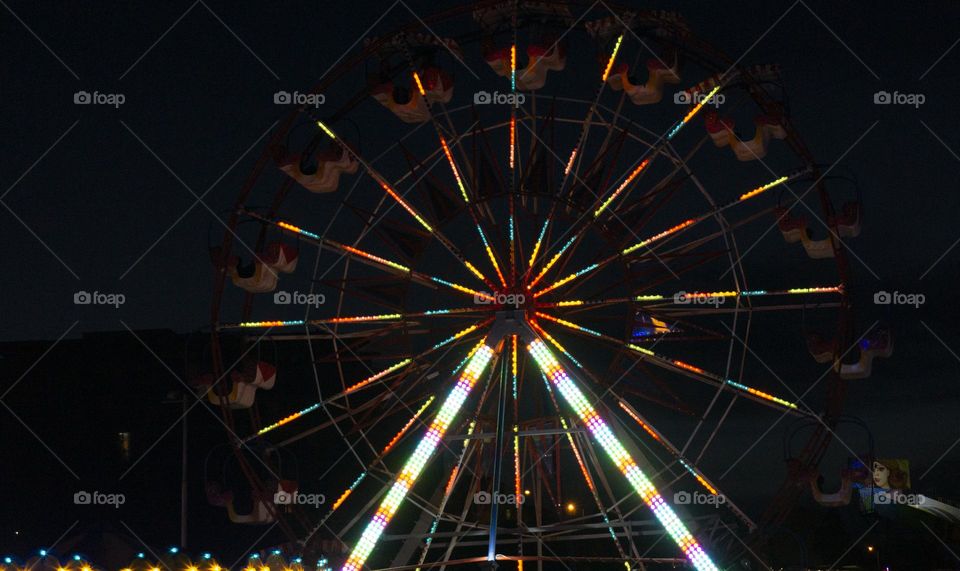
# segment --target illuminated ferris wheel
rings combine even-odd
[[[785,516],[802,487],[798,473],[819,463],[843,404],[843,380],[868,375],[873,358],[888,352],[888,337],[864,338],[852,354],[843,238],[860,234],[860,204],[855,199],[839,206],[790,121],[782,73],[776,65],[738,65],[694,35],[676,13],[596,7],[581,2],[475,2],[369,38],[334,67],[310,93],[283,95],[298,106],[278,128],[242,191],[214,259],[219,270],[213,304],[213,372],[198,384],[222,410],[249,502],[239,509],[236,486],[208,484],[208,496],[238,523],[278,525],[284,549],[321,561],[318,567],[413,569],[469,564],[639,569],[684,564],[703,570],[727,565]],[[710,454],[730,442],[743,448],[780,416],[824,420],[797,456],[767,509],[751,514],[718,481],[731,459]],[[824,383],[789,386],[748,362],[802,316],[804,327],[817,327],[808,347],[818,362],[834,363]],[[762,272],[767,284],[751,280],[747,253],[769,231],[790,273]],[[735,117],[754,123],[746,136],[736,130]]]

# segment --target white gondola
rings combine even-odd
[[[262,257],[265,264],[276,271],[286,273],[291,273],[296,270],[299,254],[297,249],[290,245],[274,242],[267,246]]]
[[[249,267],[245,268],[240,268],[239,258],[233,258],[229,264],[227,270],[233,284],[251,293],[264,293],[273,291],[276,288],[278,280],[278,272],[259,259],[254,261],[252,271]]]
[[[311,172],[304,172],[301,168],[301,155],[289,155],[279,159],[279,166],[280,170],[298,182],[302,186],[313,193],[327,193],[336,191],[339,186],[340,177],[343,173],[355,174],[359,166],[358,162],[346,149],[334,144],[325,151],[317,155],[317,167]]]
[[[668,67],[656,59],[650,59],[647,63],[648,76],[646,82],[641,84],[630,78],[628,74],[628,66],[625,62],[616,66],[607,79],[607,84],[615,91],[624,90],[635,105],[642,105],[658,103],[663,98],[663,89],[665,84],[678,84],[680,80],[679,69],[675,63],[672,67]]]
[[[446,103],[451,100],[453,93],[453,80],[447,73],[436,68],[428,68],[419,75],[424,91],[422,96],[419,91],[419,86],[415,86],[411,89],[397,88],[391,80],[375,86],[371,91],[371,95],[380,103],[396,115],[403,121],[409,123],[419,123],[426,122],[431,116],[428,104],[437,102]]]
[[[739,161],[749,161],[761,159],[766,156],[768,144],[771,139],[783,140],[788,136],[780,118],[760,114],[755,120],[755,127],[754,138],[747,140],[742,140],[734,132],[735,122],[727,118],[720,118],[716,112],[711,112],[706,117],[706,129],[716,147],[730,146]]]
[[[527,49],[527,63],[525,67],[516,69],[516,85],[518,90],[531,91],[540,89],[545,85],[548,71],[560,71],[565,68],[566,60],[565,45],[561,42],[555,45],[551,44],[538,44],[530,45]],[[511,77],[511,52],[510,47],[488,51],[484,56],[487,63],[498,76],[505,77]]]
[[[801,242],[808,256],[814,259],[822,259],[834,257],[833,242],[829,236],[818,240],[810,239],[807,221],[804,216],[792,216],[786,208],[778,208],[774,211],[778,218],[778,226],[786,242],[791,243]]]

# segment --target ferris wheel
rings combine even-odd
[[[309,92],[283,95],[298,106],[277,129],[237,199],[213,259],[218,269],[212,313],[212,371],[198,385],[222,411],[235,463],[251,499],[239,510],[232,485],[208,485],[208,495],[239,524],[277,524],[284,548],[322,567],[416,569],[468,564],[641,569],[688,564],[699,570],[726,567],[786,516],[804,485],[799,473],[818,465],[841,413],[845,380],[869,375],[874,357],[889,355],[890,338],[879,333],[854,343],[843,242],[860,234],[861,202],[831,188],[791,123],[783,72],[774,64],[740,65],[699,39],[676,13],[567,2],[472,2],[366,39]],[[744,448],[780,416],[818,422],[765,511],[748,510],[722,486],[710,451],[732,443]],[[773,340],[831,367],[823,383],[785,384],[762,368],[746,366]],[[768,231],[791,272],[751,271],[749,252]],[[736,128],[737,121],[753,123],[747,135]],[[793,338],[810,329],[808,345]]]

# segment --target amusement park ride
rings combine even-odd
[[[221,409],[243,486],[208,485],[208,496],[237,523],[276,524],[285,537],[276,547],[310,561],[322,558],[347,571],[369,568],[410,569],[464,565],[650,569],[687,564],[699,570],[730,568],[759,551],[809,485],[843,410],[846,382],[869,376],[875,358],[889,356],[894,343],[886,329],[855,336],[843,240],[860,235],[862,211],[859,199],[842,201],[851,182],[816,163],[790,120],[782,69],[775,65],[739,65],[695,35],[677,13],[563,2],[495,1],[447,10],[365,41],[310,91],[326,96],[325,106],[296,108],[277,129],[237,198],[221,242],[212,250],[217,273],[212,311],[212,369],[195,384]],[[707,451],[740,432],[720,430],[731,419],[765,430],[764,415],[807,419],[815,425],[766,510],[753,514],[720,488]],[[776,337],[800,314],[818,330],[799,350],[830,366],[822,383],[788,386],[745,366],[755,340]],[[759,273],[767,283],[749,285],[743,244],[778,227],[793,274]],[[311,373],[298,379],[263,346],[302,343]],[[320,510],[289,501],[309,479],[332,491]],[[314,459],[318,472],[291,477],[278,465],[287,448]],[[755,125],[747,136],[735,129],[734,113]],[[692,493],[710,505],[676,505]],[[460,88],[474,68],[481,82]],[[237,508],[240,495],[251,498],[245,514]]]

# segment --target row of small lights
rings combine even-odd
[[[252,562],[260,560],[260,554],[251,554],[247,565],[242,571],[271,571],[270,567],[266,565],[255,566]],[[78,571],[94,571],[93,567],[85,561],[81,554],[73,554],[72,560],[82,564]],[[326,558],[322,558],[317,562],[316,571],[332,571]],[[226,568],[222,567],[214,561],[205,571],[230,571]],[[2,561],[6,565],[14,565],[15,559],[11,556],[5,556]],[[203,552],[200,557],[206,561],[213,561],[212,553]],[[183,571],[200,571],[200,567],[190,563]],[[175,555],[180,552],[179,547],[170,547],[167,553]],[[38,553],[40,557],[46,557],[51,554],[45,549],[39,549]],[[302,565],[303,557],[297,557],[291,560],[292,564]],[[58,566],[56,571],[73,571],[67,566]],[[140,552],[135,556],[139,559],[146,559],[146,553]],[[160,567],[156,566],[151,567],[146,571],[162,571]],[[282,555],[281,550],[273,550],[272,555]],[[129,567],[125,567],[119,571],[134,571]],[[284,567],[283,571],[293,571],[292,567]],[[0,571],[7,570],[0,564]],[[19,571],[29,571],[24,568]]]

